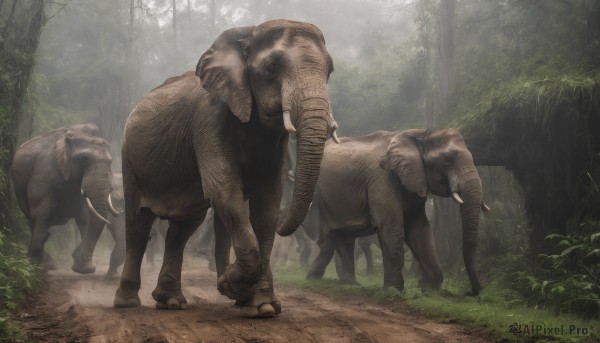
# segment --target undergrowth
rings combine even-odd
[[[323,280],[312,281],[305,279],[306,270],[290,267],[275,272],[275,282],[283,286],[297,288],[331,297],[342,302],[348,299],[366,301],[393,307],[397,310],[410,313],[443,323],[458,322],[465,326],[470,332],[499,341],[535,341],[594,342],[600,340],[600,326],[597,321],[583,318],[573,314],[563,313],[558,314],[548,308],[529,304],[520,293],[505,286],[503,282],[505,272],[497,273],[495,277],[484,276],[485,287],[477,298],[464,295],[469,287],[468,279],[463,269],[458,267],[447,273],[440,291],[424,291],[417,287],[418,281],[416,276],[405,276],[405,290],[401,292],[394,289],[383,289],[382,284],[382,271],[380,267],[374,275],[356,274],[361,286],[340,285],[334,270],[330,266]]]
[[[8,319],[11,314],[16,308],[20,302],[24,300],[25,296],[35,289],[39,283],[40,269],[32,264],[27,256],[27,252],[23,245],[11,241],[1,229],[0,231],[0,342],[11,342],[22,338],[20,333],[13,327],[9,324]]]

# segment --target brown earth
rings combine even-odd
[[[470,333],[458,324],[444,324],[417,317],[392,307],[375,305],[356,300],[337,301],[321,295],[275,285],[282,304],[282,312],[278,317],[267,319],[246,319],[238,316],[239,310],[233,306],[233,301],[219,294],[216,288],[216,274],[209,271],[205,264],[187,262],[182,277],[182,289],[188,300],[188,309],[181,311],[156,310],[154,302],[150,294],[156,283],[157,271],[147,272],[143,276],[143,284],[140,293],[142,307],[130,309],[116,309],[111,306],[119,279],[103,280],[103,271],[100,267],[94,275],[78,275],[65,268],[48,273],[42,292],[31,299],[28,308],[24,308],[12,322],[24,330],[30,340],[42,342],[146,342],[150,343],[169,342],[406,342],[488,342],[486,339]]]

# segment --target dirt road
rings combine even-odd
[[[107,281],[102,279],[104,270],[100,269],[93,275],[80,275],[65,269],[50,272],[42,293],[34,298],[29,308],[22,311],[14,322],[26,331],[30,338],[42,342],[146,342],[150,343],[167,342],[432,342],[485,342],[482,338],[468,334],[460,325],[434,323],[397,312],[383,306],[377,306],[358,301],[337,302],[324,296],[297,290],[275,286],[283,306],[280,316],[269,319],[247,319],[238,317],[238,309],[232,306],[234,302],[216,292],[216,274],[209,272],[205,265],[188,265],[183,268],[182,287],[189,304],[187,311],[155,311],[155,304],[150,294],[155,285],[157,272],[146,273],[143,277],[143,283],[140,295],[142,307],[130,309],[113,309],[112,303],[119,279]]]

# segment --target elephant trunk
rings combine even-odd
[[[107,220],[106,220],[109,209],[108,198],[111,189],[110,182],[110,170],[103,172],[92,172],[85,176],[82,181],[82,186],[83,196],[85,200],[94,210],[90,209],[89,225],[82,238],[80,253],[81,261],[85,263],[91,260],[96,243]],[[92,212],[96,211],[97,215]]]
[[[475,264],[476,260],[476,253],[478,230],[480,212],[482,201],[482,185],[476,168],[473,164],[462,169],[460,175],[460,180],[458,184],[458,191],[463,202],[460,207],[462,221],[463,243],[463,257],[466,271],[470,279],[473,296],[479,294],[481,287]]]
[[[299,112],[303,114],[297,119],[297,160],[295,174],[295,180],[292,200],[289,209],[289,213],[284,222],[278,226],[277,231],[281,236],[287,236],[293,233],[302,222],[306,216],[313,196],[320,170],[320,166],[329,125],[329,120],[328,103],[322,99],[313,99],[306,100],[304,105]]]

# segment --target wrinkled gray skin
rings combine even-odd
[[[481,287],[475,268],[475,255],[479,213],[483,207],[481,182],[471,156],[460,133],[451,129],[431,130],[410,130],[399,132],[379,131],[366,136],[342,138],[340,145],[326,144],[321,173],[311,211],[318,211],[320,216],[320,253],[313,263],[307,278],[321,278],[335,250],[341,257],[343,263],[341,281],[348,283],[355,283],[353,256],[355,238],[376,233],[382,250],[384,269],[384,285],[403,290],[404,241],[410,247],[423,272],[422,286],[438,288],[443,280],[442,272],[435,248],[434,240],[425,212],[426,195],[430,193],[448,198],[455,191],[464,202],[460,207],[463,235],[463,253],[466,270],[471,282],[471,294],[478,294]]]
[[[114,213],[110,213],[109,219],[110,223],[106,225],[115,242],[115,245],[112,251],[110,258],[109,268],[106,274],[107,279],[116,275],[119,266],[123,264],[125,257],[125,215],[118,215]],[[124,207],[124,196],[122,180],[122,174],[113,172],[111,185],[112,187],[111,193],[112,205],[118,210],[122,210]]]
[[[94,249],[105,223],[89,212],[85,197],[89,198],[94,208],[103,218],[107,218],[108,208],[108,196],[111,189],[111,157],[109,151],[109,144],[105,139],[98,137],[99,131],[95,124],[76,124],[53,130],[33,138],[21,145],[16,151],[11,169],[11,173],[18,202],[30,225],[32,236],[28,251],[31,258],[49,269],[56,268],[54,261],[44,250],[44,245],[49,236],[48,228],[52,226],[65,224],[69,219],[74,218],[83,239],[72,254],[74,261],[72,270],[79,273],[95,273],[95,266],[92,260]]]
[[[183,309],[188,306],[180,287],[182,256],[186,242],[205,217],[207,209],[211,206],[215,212],[215,241],[217,256],[218,290],[242,306],[241,315],[270,317],[281,312],[281,305],[274,292],[269,262],[275,231],[286,232],[298,226],[305,217],[314,192],[326,137],[337,126],[329,112],[327,81],[333,69],[332,59],[326,50],[323,36],[318,28],[310,24],[277,19],[255,26],[230,29],[222,33],[200,59],[196,71],[171,79],[152,91],[137,104],[127,120],[122,150],[126,216],[126,257],[119,288],[114,299],[115,307],[139,307],[140,267],[152,223],[156,216],[169,219],[164,258],[157,285],[152,295],[157,302],[157,308]],[[296,130],[298,135],[296,181],[289,215],[278,225],[278,211],[282,192],[281,169],[288,133]],[[237,259],[230,266],[228,250],[232,244]],[[290,122],[284,120],[289,110]]]

